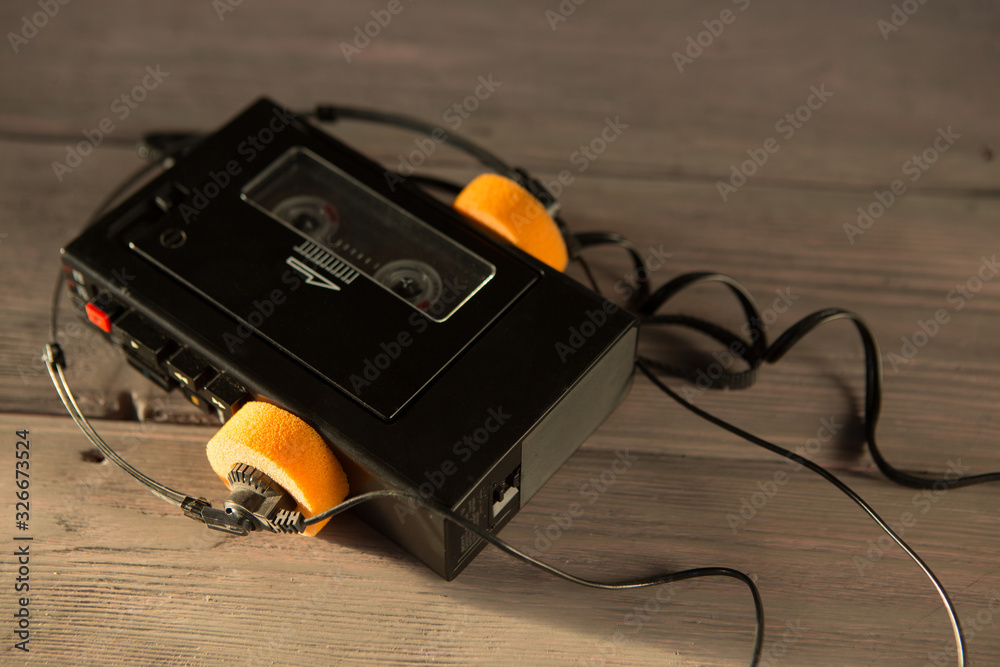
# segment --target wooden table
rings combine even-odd
[[[693,270],[719,270],[743,280],[766,310],[771,338],[810,312],[833,304],[861,313],[879,334],[887,361],[881,443],[887,458],[904,469],[930,474],[958,466],[972,474],[1000,469],[996,435],[1000,377],[1000,282],[992,263],[998,250],[1000,13],[995,2],[619,2],[385,2],[325,3],[222,0],[151,5],[121,1],[70,4],[14,2],[0,6],[0,26],[7,35],[0,62],[0,257],[4,275],[0,398],[4,475],[3,662],[9,664],[570,664],[747,664],[752,646],[752,609],[746,589],[728,579],[685,582],[671,591],[601,592],[561,583],[488,549],[455,582],[445,583],[355,518],[337,519],[316,539],[261,535],[239,540],[201,528],[144,491],[111,464],[94,462],[87,442],[62,410],[40,362],[59,247],[74,236],[91,208],[139,163],[133,142],[147,130],[215,128],[262,93],[296,109],[322,101],[400,111],[440,123],[460,116],[460,131],[552,183],[564,169],[573,179],[561,192],[565,216],[576,230],[619,230],[645,250],[672,253],[653,283]],[[528,548],[626,448],[636,462],[545,549],[545,559],[579,574],[609,578],[723,564],[754,575],[767,611],[766,664],[955,664],[945,612],[927,580],[860,510],[825,482],[684,412],[640,376],[627,400],[502,533],[511,543]],[[863,447],[858,415],[862,397],[862,351],[851,325],[839,322],[814,333],[746,392],[706,392],[696,403],[782,446],[807,449],[897,526],[946,584],[964,621],[971,664],[1000,663],[1000,490],[989,485],[929,495],[892,484],[879,474]],[[62,319],[72,383],[102,434],[142,471],[220,502],[225,494],[201,453],[215,428],[180,398],[147,385],[66,311]],[[332,131],[391,167],[414,148],[412,135],[346,123]],[[16,651],[15,537],[28,534],[30,543],[30,654]],[[14,431],[31,430],[31,529],[14,529]],[[739,326],[739,310],[721,288],[704,286],[668,307]],[[697,336],[651,333],[642,348],[711,362],[712,344]],[[467,159],[443,147],[429,159],[433,173],[464,180],[476,173]],[[610,250],[591,253],[594,271],[607,289],[629,273],[622,257]],[[68,172],[52,166],[105,120],[101,143]],[[580,158],[609,122],[622,128],[598,155]],[[859,207],[876,215],[859,227]]]

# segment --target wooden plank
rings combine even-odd
[[[793,3],[672,3],[669,8],[652,2],[589,3],[552,29],[545,11],[558,10],[558,3],[508,3],[502,13],[480,3],[455,1],[406,7],[349,63],[340,45],[351,41],[385,2],[321,5],[295,1],[278,7],[246,2],[220,20],[208,2],[142,8],[117,0],[96,11],[68,5],[26,44],[2,51],[0,131],[53,137],[52,160],[65,159],[65,137],[77,140],[106,117],[116,125],[108,141],[121,141],[163,127],[213,128],[264,92],[296,109],[327,101],[405,111],[449,123],[446,111],[475,93],[480,76],[492,76],[502,84],[462,122],[462,131],[493,138],[496,146],[528,146],[531,161],[558,172],[580,146],[594,140],[608,117],[619,117],[630,127],[591,167],[596,173],[637,174],[715,182],[772,136],[781,147],[750,181],[747,191],[773,182],[812,187],[849,184],[866,194],[900,177],[904,163],[933,144],[938,129],[950,126],[962,137],[913,185],[957,194],[983,189],[995,195],[1000,163],[989,158],[1000,144],[994,119],[1000,88],[985,82],[1000,63],[995,43],[997,14],[968,1],[962,8],[926,6],[884,40],[877,23],[889,17],[892,8],[863,2],[811,3],[806,11]],[[681,73],[672,56],[689,48],[728,5],[735,13],[732,23]],[[145,67],[158,65],[169,74],[134,110],[111,105],[147,77]],[[808,101],[811,87],[823,85],[834,95],[800,128],[775,125]],[[8,3],[0,11],[0,26],[20,26],[34,3]]]
[[[201,528],[144,491],[109,464],[84,461],[85,440],[66,419],[25,415],[0,417],[1,431],[12,445],[14,429],[31,428],[31,549],[32,661],[177,664],[338,663],[569,663],[587,659],[609,664],[743,664],[748,658],[753,623],[748,594],[735,583],[717,581],[684,582],[669,593],[588,591],[554,580],[489,549],[453,583],[443,582],[352,518],[338,519],[317,539],[267,535],[233,538]],[[620,432],[635,410],[630,406],[596,434],[502,534],[511,541],[579,574],[609,579],[689,566],[728,565],[754,574],[767,606],[770,655],[797,664],[827,664],[834,654],[844,665],[891,661],[920,664],[948,642],[947,624],[931,588],[913,564],[891,549],[866,561],[869,540],[878,549],[878,528],[823,481],[753,451],[743,460],[718,458],[711,450],[681,450],[674,441]],[[954,490],[919,505],[916,492],[897,489],[883,480],[844,471],[845,476],[894,523],[908,510],[918,517],[907,534],[949,588],[969,631],[977,614],[989,611],[1000,582],[992,557],[991,509],[996,489]],[[102,422],[99,427],[109,441],[134,443],[125,449],[132,463],[175,487],[219,501],[225,494],[201,454],[211,428]],[[744,526],[731,531],[726,518],[784,468],[790,477]],[[973,664],[990,664],[1000,658],[1000,637],[992,618],[969,636]],[[586,481],[601,478],[624,446],[635,463],[600,492]],[[585,511],[564,529],[555,521],[576,501]],[[2,476],[0,494],[13,494],[11,475]],[[727,440],[716,431],[709,439]]]
[[[576,230],[619,230],[645,249],[672,254],[653,283],[690,270],[719,270],[745,280],[766,310],[783,293],[797,298],[768,326],[771,338],[808,312],[836,304],[861,313],[880,335],[887,357],[881,443],[888,459],[907,469],[935,474],[957,464],[973,473],[996,470],[995,425],[1000,383],[1000,283],[975,280],[997,251],[998,165],[997,11],[988,3],[925,4],[885,40],[877,24],[893,7],[860,2],[762,3],[585,2],[553,30],[545,13],[560,4],[459,2],[411,3],[349,64],[339,46],[387,3],[242,3],[220,19],[209,2],[141,6],[117,0],[94,6],[68,3],[29,42],[0,49],[0,257],[6,289],[0,295],[0,425],[11,443],[16,428],[32,430],[32,664],[370,664],[457,663],[747,664],[753,634],[749,595],[732,581],[682,583],[674,592],[591,592],[552,579],[487,550],[455,582],[444,583],[360,522],[345,516],[316,539],[258,535],[242,540],[215,534],[180,516],[105,463],[87,461],[85,441],[64,414],[39,364],[59,248],[72,237],[93,205],[139,162],[130,146],[145,130],[215,127],[263,92],[297,109],[322,100],[401,111],[448,125],[447,111],[475,93],[481,75],[502,82],[459,128],[550,183],[565,169],[574,178],[562,194],[566,217]],[[723,564],[754,574],[765,598],[770,664],[921,664],[950,661],[948,624],[929,584],[862,513],[826,483],[681,411],[641,377],[629,398],[504,531],[504,537],[580,574],[605,577]],[[839,323],[809,336],[749,392],[705,392],[697,403],[788,448],[804,449],[852,485],[911,541],[949,588],[964,623],[972,664],[997,664],[996,488],[989,486],[928,495],[887,483],[860,448],[861,350],[849,324]],[[138,378],[88,330],[63,320],[71,378],[87,413],[102,417],[98,428],[137,465],[165,482],[219,501],[225,495],[201,453],[215,427],[176,395],[165,396]],[[385,164],[395,165],[415,148],[410,134],[344,123],[332,130]],[[740,325],[737,305],[719,288],[697,288],[669,307]],[[116,128],[82,164],[58,181],[51,165],[106,116]],[[676,332],[648,332],[642,351],[713,360],[711,344]],[[724,202],[717,184],[771,136],[780,149]],[[672,58],[728,7],[734,21],[679,73]],[[123,119],[110,106],[158,65],[170,75]],[[813,85],[834,93],[787,139],[774,125],[806,100]],[[949,127],[961,137],[913,182],[907,163]],[[630,270],[616,251],[593,251],[592,267],[608,293]],[[580,173],[579,151],[618,116],[629,127]],[[907,190],[860,235],[849,227],[898,178]],[[468,161],[443,148],[432,155],[436,174],[465,181],[475,173]],[[0,25],[16,32],[39,7],[29,0],[0,5]],[[625,449],[636,462],[602,492],[591,485]],[[905,364],[897,356],[942,309],[948,317]],[[586,509],[567,529],[557,523],[575,501]],[[4,473],[0,493],[10,498],[14,479]],[[817,439],[831,424],[838,433],[829,443]]]

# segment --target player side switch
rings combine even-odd
[[[85,307],[86,313],[89,321],[105,332],[110,333],[112,328],[111,317],[93,303],[87,303]]]

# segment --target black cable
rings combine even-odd
[[[838,308],[824,309],[811,314],[792,325],[768,347],[761,318],[750,293],[741,283],[726,275],[708,272],[696,272],[679,276],[657,289],[638,309],[646,316],[641,319],[642,326],[665,324],[684,326],[701,332],[714,338],[742,357],[749,367],[746,371],[735,373],[724,372],[717,379],[705,374],[703,369],[680,368],[652,359],[645,359],[647,368],[695,382],[706,388],[744,389],[755,383],[761,363],[775,364],[798,342],[817,327],[836,320],[847,319],[854,323],[863,344],[865,357],[865,400],[864,417],[866,442],[870,453],[879,470],[889,479],[901,485],[919,489],[952,489],[988,482],[1000,481],[1000,472],[952,478],[919,476],[900,470],[886,460],[877,446],[876,434],[882,399],[882,359],[876,335],[860,315]],[[741,300],[750,334],[749,342],[721,326],[699,318],[680,315],[654,315],[656,310],[687,287],[703,282],[722,282]]]
[[[638,358],[636,365],[654,384],[671,398],[687,409],[705,420],[757,445],[778,454],[807,468],[832,484],[865,511],[904,551],[920,568],[932,583],[943,603],[952,625],[958,653],[958,663],[960,667],[965,664],[965,648],[959,619],[952,603],[945,589],[933,572],[916,553],[881,517],[878,513],[852,489],[838,478],[821,466],[801,456],[752,434],[700,408],[686,400],[661,381],[646,365],[644,359]]]
[[[649,277],[644,260],[637,246],[620,234],[609,232],[582,232],[571,234],[581,250],[602,245],[616,245],[626,250],[632,260],[634,271],[635,292],[630,295],[629,301],[643,303],[649,298]]]
[[[692,272],[676,277],[660,287],[640,305],[639,312],[643,315],[652,315],[669,300],[688,287],[702,282],[716,282],[724,284],[740,300],[749,329],[750,348],[757,357],[762,359],[767,346],[766,335],[761,318],[753,297],[749,290],[737,280],[727,275],[713,272]]]
[[[303,521],[303,527],[326,520],[366,502],[377,499],[394,498],[414,501],[433,513],[476,535],[492,545],[517,559],[545,572],[569,582],[587,587],[606,590],[618,590],[644,588],[695,578],[714,576],[730,577],[744,583],[749,589],[753,598],[755,613],[755,637],[751,666],[758,665],[763,645],[765,622],[763,605],[757,586],[750,577],[741,571],[726,567],[705,567],[614,582],[603,582],[577,576],[535,558],[520,550],[449,508],[426,499],[419,495],[395,490],[385,490],[365,493],[349,499],[334,507]]]
[[[865,403],[864,414],[866,441],[873,460],[887,478],[902,485],[923,489],[954,488],[1000,480],[1000,473],[988,473],[951,479],[921,477],[900,470],[888,462],[878,449],[875,437],[882,399],[882,360],[877,338],[867,323],[857,314],[838,308],[829,308],[812,313],[789,327],[769,346],[755,348],[758,357],[752,367],[756,368],[761,360],[771,364],[778,362],[801,339],[821,325],[842,319],[852,321],[862,340],[865,360]],[[824,468],[801,456],[752,434],[698,407],[679,395],[655,375],[654,368],[663,367],[658,362],[640,357],[635,364],[657,387],[685,408],[713,424],[805,467],[827,480],[863,509],[904,551],[921,569],[932,583],[948,613],[954,633],[959,666],[965,665],[966,655],[961,626],[952,602],[943,586],[936,576],[910,546],[852,489]],[[737,282],[719,274],[690,274],[677,278],[658,290],[645,305],[651,313],[668,299],[686,287],[710,278],[728,284],[740,298],[749,322],[761,323],[751,298]],[[714,337],[723,343],[734,338],[735,334],[700,320],[695,328],[708,333],[714,331]],[[675,316],[674,324],[692,325],[682,316]],[[652,323],[670,316],[653,316]],[[757,343],[764,341],[763,331],[759,332]]]
[[[815,312],[789,327],[767,350],[766,361],[772,364],[781,359],[792,346],[817,327],[830,322],[843,319],[853,321],[864,345],[865,367],[865,400],[864,415],[866,439],[871,456],[882,473],[896,483],[918,489],[957,488],[988,482],[1000,481],[1000,472],[958,477],[953,479],[920,477],[900,470],[888,462],[882,455],[876,444],[876,428],[880,413],[882,397],[882,362],[880,349],[875,335],[867,323],[859,315],[842,309],[832,308]]]
[[[701,389],[724,389],[741,390],[749,388],[756,382],[761,361],[750,344],[738,335],[714,323],[697,317],[682,315],[651,315],[641,319],[641,326],[646,327],[654,325],[672,325],[685,327],[702,333],[722,343],[730,354],[743,359],[747,366],[745,370],[735,372],[719,367],[717,373],[711,373],[702,368],[683,367],[666,363],[653,359],[647,359],[646,363],[660,373],[687,380]]]
[[[693,272],[680,275],[666,283],[638,304],[641,326],[662,325],[681,326],[698,331],[722,343],[729,352],[743,359],[747,366],[746,370],[733,372],[723,368],[714,376],[703,368],[682,367],[665,363],[658,360],[648,359],[647,364],[664,374],[685,379],[704,389],[747,389],[756,382],[759,368],[763,362],[767,348],[767,342],[762,320],[752,295],[742,283],[726,275],[713,272]],[[672,298],[688,287],[700,283],[723,283],[738,299],[743,309],[748,340],[719,325],[698,317],[679,315],[656,315],[656,311]]]
[[[729,346],[730,351],[747,352],[739,355],[751,366],[745,373],[747,387],[753,382],[757,368],[765,361],[771,364],[778,362],[793,346],[814,329],[829,322],[845,319],[853,322],[861,338],[865,355],[865,404],[864,415],[866,439],[873,460],[887,478],[902,485],[923,489],[956,488],[974,484],[1000,480],[1000,473],[988,473],[951,479],[921,477],[900,470],[889,463],[878,449],[875,436],[882,400],[882,367],[881,354],[875,334],[861,317],[844,309],[828,308],[811,314],[789,327],[772,345],[768,346],[762,322],[751,294],[738,281],[722,274],[704,272],[687,274],[677,277],[660,288],[640,305],[641,325],[666,324],[685,326],[702,332]],[[796,462],[824,478],[864,510],[904,551],[918,566],[931,582],[943,603],[952,626],[959,665],[965,665],[966,652],[962,631],[954,606],[940,581],[914,550],[852,489],[824,468],[801,456],[752,434],[694,405],[674,391],[659,378],[654,370],[683,377],[690,377],[690,369],[679,369],[655,360],[639,357],[635,366],[673,400],[700,417],[755,444]],[[679,315],[653,315],[664,303],[687,287],[705,281],[725,283],[739,299],[743,307],[750,334],[749,345],[740,337],[724,328],[702,319]]]

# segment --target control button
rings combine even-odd
[[[189,402],[198,407],[204,412],[211,414],[215,414],[215,408],[204,398],[182,386],[181,389],[182,393]]]
[[[224,422],[230,418],[239,406],[250,398],[246,389],[224,373],[220,373],[206,385],[202,393],[217,410],[220,420]]]
[[[135,357],[131,356],[126,356],[126,360],[129,365],[165,391],[171,391],[177,387],[177,382],[171,377],[164,374],[158,370],[153,370],[147,367]]]
[[[147,365],[154,368],[159,367],[168,355],[176,349],[175,343],[154,324],[133,310],[114,322],[112,329],[112,338],[128,352],[133,354]]]
[[[202,387],[216,375],[217,371],[209,365],[207,361],[190,348],[183,347],[169,358],[165,363],[168,372],[183,386],[193,391]]]
[[[100,309],[93,303],[86,303],[85,310],[89,321],[105,332],[110,334],[112,327],[111,318],[109,314]]]

